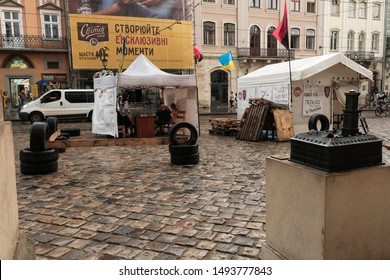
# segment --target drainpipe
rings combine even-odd
[[[384,23],[383,42],[383,48],[382,67],[382,85],[381,87],[383,92],[385,89],[386,74],[387,62],[387,34],[388,16],[388,12],[389,14],[388,7],[388,0],[385,0],[384,19]]]
[[[74,84],[73,78],[72,63],[72,55],[70,38],[70,34],[69,13],[69,0],[66,0],[64,1],[65,9],[64,15],[65,19],[65,27],[67,31],[67,37],[68,57],[69,66],[68,70],[68,74],[70,86],[72,88],[77,88]]]

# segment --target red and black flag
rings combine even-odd
[[[288,51],[289,49],[289,44],[288,25],[287,11],[286,4],[286,0],[284,2],[284,12],[282,20],[276,29],[272,34]]]

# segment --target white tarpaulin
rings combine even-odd
[[[367,78],[372,79],[372,72],[340,53],[334,53],[330,54],[295,60],[291,61],[291,80],[296,81],[308,78],[325,70],[335,65],[340,63],[357,72]],[[240,77],[237,81],[238,87],[239,89],[254,88],[254,87],[277,84],[284,84],[289,83],[290,78],[289,67],[289,62],[283,62],[265,66],[244,76]]]
[[[161,70],[142,54],[137,57],[125,71],[119,74],[118,84],[120,88],[121,87],[131,89],[131,88],[148,87],[196,87],[196,75],[180,75],[172,74],[165,72]]]
[[[94,107],[92,119],[92,133],[99,134],[107,135],[111,135],[118,138],[117,116],[116,109],[116,99],[117,95],[116,78],[115,76],[105,76],[98,78],[94,78]]]

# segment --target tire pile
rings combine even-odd
[[[57,131],[57,118],[53,117],[48,117],[46,122],[34,122],[31,127],[30,132],[30,147],[28,148],[21,149],[19,153],[20,163],[20,172],[25,175],[46,174],[58,171],[58,163],[59,153],[65,152],[66,148],[50,149],[45,149],[45,141],[49,139],[52,134]],[[69,139],[70,135],[80,135],[80,129],[68,129],[66,130],[61,130],[61,134],[55,140],[65,140]]]
[[[58,171],[58,163],[59,153],[57,149],[45,149],[45,141],[49,139],[50,135],[50,131],[48,122],[34,122],[31,127],[30,132],[30,147],[28,148],[21,149],[19,154],[20,162],[20,169],[21,173],[26,175],[45,174]]]
[[[172,127],[169,134],[169,138],[170,142],[169,146],[169,150],[171,157],[171,163],[178,165],[195,164],[199,163],[200,158],[199,153],[199,148],[197,143],[198,135],[196,128],[191,124],[187,122],[179,122]],[[187,137],[178,137],[178,132],[185,129],[187,129],[191,134]]]

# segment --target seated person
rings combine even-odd
[[[171,106],[171,113],[172,123],[176,123],[178,112],[178,110],[175,103],[172,103]]]
[[[121,114],[118,110],[117,113],[117,124],[120,125],[125,125],[126,132],[130,131],[129,132],[128,134],[133,135],[135,132],[135,122],[134,117],[129,110],[127,114]]]
[[[171,121],[171,111],[168,106],[167,106],[162,102],[160,102],[160,106],[158,111],[156,112],[155,117],[155,124],[157,129],[159,130],[158,133],[161,134],[163,133],[162,129],[165,124],[169,124]]]

